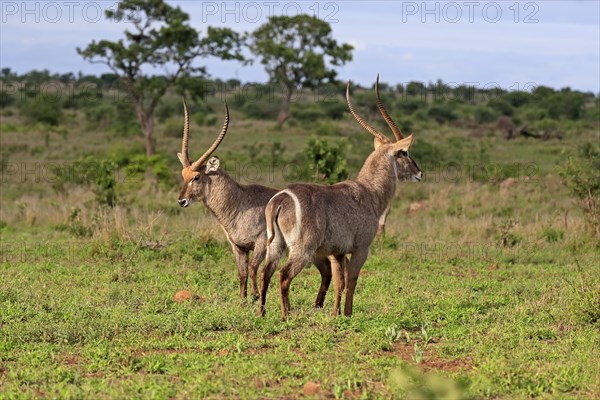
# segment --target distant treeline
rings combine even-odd
[[[600,118],[600,100],[597,94],[564,88],[558,90],[545,86],[530,86],[513,90],[503,89],[490,84],[479,86],[450,84],[439,81],[426,83],[416,81],[395,85],[379,84],[384,103],[405,130],[448,124],[469,129],[473,135],[484,135],[490,126],[503,132],[508,139],[520,134],[542,138],[560,137],[583,130],[598,129]],[[89,124],[98,127],[109,127],[120,132],[137,128],[133,105],[116,74],[88,75],[68,73],[60,74],[36,70],[20,75],[5,67],[1,73],[1,89],[0,108],[16,108],[28,122],[60,126],[65,109],[83,110]],[[222,113],[221,103],[226,97],[232,108],[251,119],[276,120],[284,90],[276,83],[241,82],[235,79],[225,80],[197,79],[191,88],[188,81],[185,91],[191,95],[191,111],[198,124],[211,124],[218,119],[213,114]],[[292,98],[295,109],[290,124],[341,119],[347,115],[347,107],[344,100],[345,82],[341,82],[312,89],[299,89]],[[184,89],[176,87],[161,102],[155,115],[160,123],[170,118],[181,116],[180,96]],[[369,119],[376,119],[377,115],[372,88],[352,87],[353,101]]]

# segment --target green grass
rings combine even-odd
[[[500,263],[494,267],[478,259],[442,260],[444,253],[412,254],[399,261],[397,251],[375,249],[359,280],[354,314],[352,318],[330,316],[331,296],[322,311],[311,308],[319,278],[314,268],[307,269],[295,280],[292,288],[293,314],[286,323],[280,321],[276,284],[269,293],[267,318],[255,317],[256,305],[239,305],[235,268],[226,246],[210,242],[203,245],[209,255],[197,261],[194,251],[186,252],[186,246],[199,246],[191,240],[156,251],[121,242],[87,243],[58,239],[45,243],[23,234],[18,242],[35,244],[4,246],[3,281],[9,283],[0,290],[2,368],[1,389],[4,397],[137,397],[300,397],[305,381],[319,382],[323,394],[345,388],[346,396],[385,397],[400,393],[390,376],[390,370],[415,362],[415,342],[424,352],[418,365],[430,374],[441,374],[461,383],[465,396],[536,397],[551,394],[585,398],[597,393],[599,347],[598,326],[577,319],[574,312],[580,301],[570,282],[577,284],[582,276],[588,284],[593,275],[580,272],[573,263]],[[174,293],[185,288],[198,297],[180,304],[173,300]],[[392,326],[402,333],[392,340],[386,332]]]
[[[307,268],[294,281],[291,288],[292,313],[287,322],[281,322],[276,278],[268,294],[266,318],[256,317],[257,304],[239,304],[237,271],[230,250],[216,221],[199,203],[184,211],[176,205],[178,184],[174,177],[171,190],[144,176],[134,183],[118,181],[118,206],[112,209],[98,206],[91,187],[72,185],[58,191],[49,177],[7,169],[3,174],[0,216],[0,398],[305,398],[304,385],[309,381],[319,385],[319,392],[307,397],[368,398],[597,398],[600,394],[600,278],[598,272],[599,247],[555,170],[563,149],[574,148],[581,138],[544,142],[519,139],[509,142],[493,137],[469,140],[460,129],[443,127],[438,131],[416,132],[416,136],[439,147],[445,157],[461,157],[464,164],[476,159],[485,165],[536,164],[535,177],[508,172],[499,179],[448,179],[426,162],[420,165],[428,173],[421,184],[401,184],[388,219],[388,236],[374,242],[358,283],[352,318],[332,317],[332,292],[321,311],[311,307],[321,278],[314,267]],[[65,135],[17,129],[2,130],[2,145],[12,148],[5,169],[31,159],[43,168],[54,162],[70,162],[95,151],[105,154],[139,146],[139,137],[115,138],[111,133],[80,130],[75,113]],[[270,121],[233,120],[232,130],[218,151],[224,163],[251,158],[252,143],[269,144],[275,137],[287,146],[283,158],[290,163],[314,131],[298,125],[275,132]],[[332,122],[340,132],[350,128],[350,136],[326,139],[348,141],[350,175],[356,174],[357,160],[373,146],[369,139],[347,120]],[[193,126],[190,147],[199,154],[211,142],[216,129]],[[170,166],[177,174],[178,137],[158,135],[159,152],[173,155]],[[183,289],[193,293],[193,299],[178,304],[173,297]],[[266,184],[283,186],[281,171],[276,171]],[[508,175],[516,179],[511,185],[500,186]],[[19,127],[19,119],[12,116],[8,123]]]

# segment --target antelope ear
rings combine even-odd
[[[374,137],[374,149],[377,149],[382,145],[386,144],[377,137]]]
[[[182,153],[179,153],[178,151],[177,156],[180,162],[183,166],[185,166],[184,164],[183,157]]]
[[[408,151],[413,141],[413,134],[412,134],[407,137],[398,141],[390,146],[388,150],[388,152],[391,156],[396,154],[400,151]]]
[[[212,157],[208,160],[205,172],[205,174],[215,173],[218,169],[220,164],[220,161],[218,157]]]

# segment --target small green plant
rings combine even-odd
[[[412,356],[410,357],[412,358],[414,362],[418,364],[422,362],[424,357],[424,353],[423,349],[419,346],[418,342],[415,342],[414,347],[414,352]]]
[[[336,385],[333,386],[333,390],[332,391],[335,399],[342,399],[344,396],[344,387],[336,384]]]
[[[86,237],[91,237],[93,232],[91,227],[87,226],[81,221],[80,217],[81,209],[78,207],[73,207],[70,212],[66,222],[58,226],[58,229],[67,231],[73,235],[77,237],[85,238]]]
[[[402,331],[400,330],[396,324],[395,324],[388,327],[385,333],[386,338],[391,342],[399,341],[400,340],[402,335]]]
[[[500,229],[500,235],[499,239],[500,243],[503,247],[513,247],[517,245],[521,240],[519,236],[512,232],[513,228],[516,226],[516,222],[512,219],[508,219],[503,221]]]
[[[423,341],[425,346],[429,344],[432,340],[433,338],[430,333],[427,332],[427,328],[428,324],[423,324],[421,327],[421,338]]]

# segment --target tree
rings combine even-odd
[[[105,64],[119,77],[135,106],[137,116],[145,138],[146,154],[150,156],[156,152],[153,137],[153,115],[158,103],[169,87],[191,79],[194,74],[205,75],[204,67],[196,67],[191,64],[196,57],[215,56],[225,60],[231,59],[244,60],[240,50],[241,38],[239,34],[228,28],[216,28],[208,27],[206,36],[201,39],[198,32],[188,24],[189,16],[178,7],[173,7],[162,0],[126,0],[119,2],[116,10],[106,10],[105,17],[114,21],[128,20],[132,30],[124,30],[125,38],[114,42],[106,40],[92,41],[85,49],[77,48],[77,52],[88,62]],[[164,71],[164,76],[148,75],[148,69],[159,68]]]
[[[256,29],[251,35],[251,50],[259,58],[269,76],[271,81],[280,83],[283,87],[284,95],[277,121],[280,126],[289,118],[289,107],[294,89],[298,89],[303,87],[314,88],[327,81],[333,84],[337,74],[333,67],[342,65],[351,60],[353,47],[349,44],[340,45],[332,38],[332,29],[328,23],[315,17],[307,15],[295,16],[273,16],[269,18],[268,22]]]

